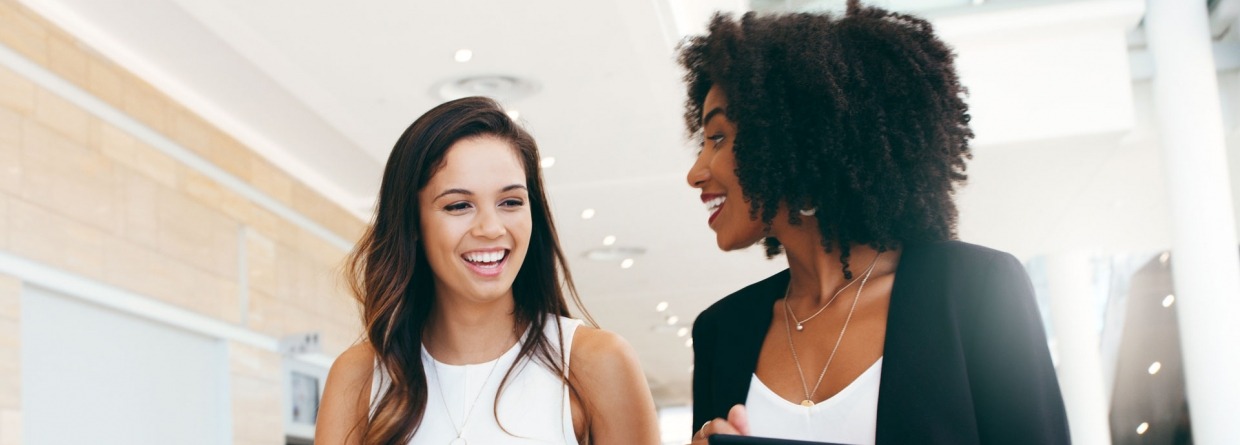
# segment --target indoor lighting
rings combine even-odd
[[[632,267],[634,263],[634,260],[630,258],[626,258],[621,262],[620,267],[623,269],[627,269]]]
[[[677,334],[678,337],[684,337],[689,334],[690,329],[687,327],[682,327],[678,329]]]
[[[544,168],[549,168],[555,165],[556,161],[555,157],[550,156],[546,156],[541,159],[540,163],[540,167]]]
[[[668,307],[669,303],[665,301],[661,301],[663,302],[659,302],[656,306],[656,310],[657,312],[661,312],[665,311]]]
[[[1147,432],[1149,428],[1149,424],[1146,422],[1142,422],[1136,429],[1136,431],[1138,435],[1142,435],[1146,432]]]
[[[454,57],[455,61],[463,63],[471,60],[473,54],[471,50],[467,49],[461,49],[456,51]]]
[[[1150,365],[1148,369],[1148,373],[1151,375],[1155,375],[1156,374],[1160,371],[1161,367],[1161,363],[1157,361],[1155,361]]]
[[[582,219],[588,219],[586,220],[593,218],[595,215],[595,209],[590,208],[586,208],[588,209],[583,210],[581,214]]]
[[[670,315],[672,316],[668,316],[666,320],[668,325],[674,325],[679,322],[679,317],[675,315]]]
[[[685,345],[687,347],[692,347],[693,345],[693,340],[694,339],[690,338],[686,340]]]
[[[1175,300],[1175,296],[1172,294],[1168,294],[1162,301],[1162,306],[1166,308],[1171,306],[1174,304]]]
[[[520,116],[520,112],[518,110],[512,109],[514,110],[509,110],[504,113],[511,119],[515,121],[518,120]]]
[[[610,246],[616,243],[616,237],[611,235],[607,235],[609,236],[604,237],[603,241],[602,241],[604,246]]]
[[[1161,263],[1165,265],[1169,260],[1170,256],[1170,252],[1163,252],[1159,257],[1160,264]]]

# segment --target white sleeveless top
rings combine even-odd
[[[481,364],[451,365],[438,362],[422,346],[421,355],[427,376],[428,401],[422,420],[409,445],[427,444],[447,445],[457,438],[457,429],[464,425],[461,437],[473,445],[492,444],[577,444],[572,416],[569,390],[560,377],[544,366],[527,358],[514,369],[496,404],[496,396],[500,383],[518,355],[522,342],[519,342],[495,360]],[[376,366],[370,397],[372,416],[377,395],[387,390],[389,380],[384,369]],[[579,320],[559,317],[564,347],[570,352],[575,329],[583,323]],[[550,341],[553,355],[558,356],[557,325],[550,318],[544,332]],[[568,372],[568,354],[564,354],[564,373]]]
[[[752,378],[746,401],[746,406],[750,427],[750,434],[754,436],[859,445],[873,445],[875,441],[879,389],[882,361],[881,356],[876,362],[836,395],[811,407],[805,407],[784,399],[767,387],[755,374]]]

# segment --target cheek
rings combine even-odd
[[[423,245],[429,260],[434,264],[443,261],[447,257],[455,256],[454,252],[459,238],[458,231],[450,221],[440,218],[431,217],[422,219],[421,237]]]
[[[527,209],[522,211],[513,213],[507,224],[510,235],[514,238],[518,248],[524,249],[528,246],[532,231],[532,215]]]

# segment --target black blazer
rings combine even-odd
[[[1066,415],[1031,283],[1020,262],[1010,254],[957,241],[905,245],[896,273],[889,306],[878,402],[876,444],[1066,444],[1070,443]],[[721,299],[698,316],[693,328],[695,360],[693,388],[694,430],[708,420],[725,416],[732,405],[745,403],[762,344],[771,322],[773,302],[782,297],[790,278],[786,270]]]

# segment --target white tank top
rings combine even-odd
[[[755,374],[752,378],[746,401],[746,407],[750,425],[750,434],[754,436],[859,445],[873,445],[875,441],[879,389],[882,361],[881,356],[876,362],[836,395],[808,408],[784,399],[767,387]]]
[[[500,383],[518,355],[521,346],[520,341],[494,361],[465,365],[450,365],[438,362],[422,346],[421,355],[427,376],[428,399],[422,421],[408,445],[447,445],[457,438],[457,428],[462,429],[462,437],[471,445],[498,444],[577,444],[570,403],[570,393],[560,377],[544,366],[527,358],[514,369],[496,405],[496,396]],[[387,389],[389,380],[384,369],[376,366],[370,397],[372,416],[376,397]],[[559,317],[564,347],[570,352],[575,329],[583,323],[579,320]],[[551,344],[553,355],[558,356],[557,324],[549,319],[544,332]],[[568,354],[564,354],[564,373],[568,372]]]

